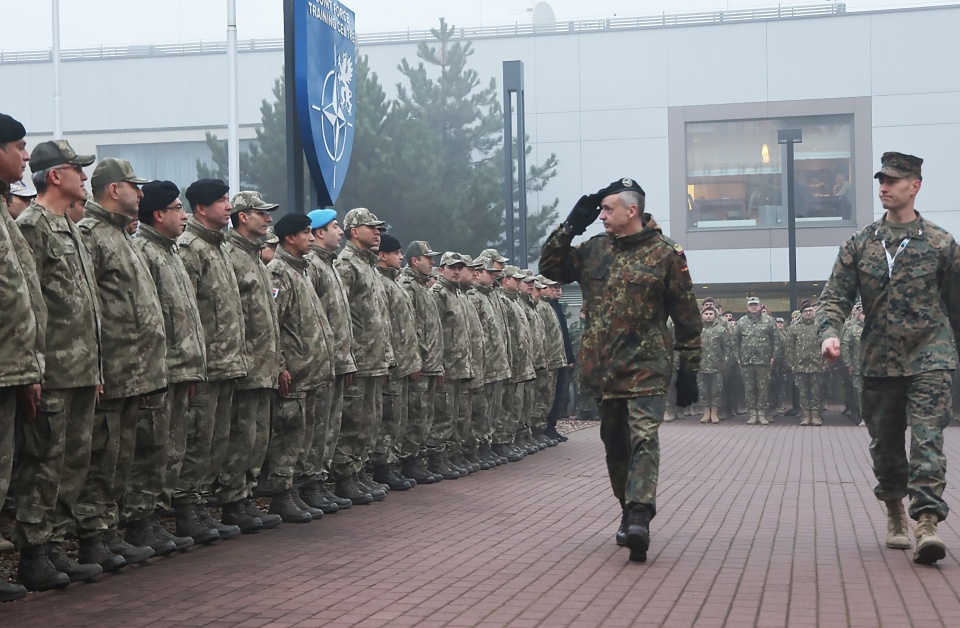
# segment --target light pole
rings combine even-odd
[[[789,275],[790,291],[790,311],[795,311],[798,305],[797,282],[796,237],[796,223],[794,191],[795,187],[794,164],[794,144],[802,142],[802,129],[780,129],[778,133],[778,144],[786,144],[786,170],[787,192],[788,222]]]

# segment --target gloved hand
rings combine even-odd
[[[579,235],[583,234],[587,226],[594,222],[600,214],[600,208],[599,206],[601,198],[598,194],[583,195],[573,207],[565,222],[570,227],[571,231],[574,235]]]
[[[678,369],[676,376],[676,405],[683,408],[689,406],[698,401],[699,396],[698,392],[697,377],[695,372]]]

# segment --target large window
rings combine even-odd
[[[826,226],[855,221],[853,174],[853,115],[832,115],[826,116],[702,122],[689,122],[685,125],[687,205],[687,229],[694,230],[733,228],[774,228],[787,226],[786,146],[778,145],[778,129],[801,128],[803,135],[802,143],[795,145],[795,206],[798,226]]]

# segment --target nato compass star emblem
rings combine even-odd
[[[347,144],[347,129],[353,129],[353,124],[347,119],[353,115],[353,103],[354,95],[351,87],[354,76],[353,62],[347,53],[338,53],[334,46],[335,67],[326,75],[321,95],[321,106],[312,105],[313,109],[321,113],[323,117],[322,131],[324,147],[329,158],[333,163],[335,183],[337,165],[343,157]]]

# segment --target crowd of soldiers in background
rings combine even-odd
[[[216,179],[197,180],[184,191],[193,214],[187,215],[176,184],[138,178],[129,162],[103,158],[93,171],[88,193],[85,170],[96,158],[75,153],[66,140],[42,142],[27,156],[23,127],[7,115],[0,117],[0,153],[5,202],[0,204],[5,342],[0,377],[0,497],[5,495],[14,457],[17,469],[12,487],[19,582],[31,591],[57,588],[160,555],[288,523],[306,523],[354,505],[383,500],[387,494],[491,469],[567,440],[556,429],[568,383],[557,381],[574,361],[556,283],[513,265],[494,248],[476,255],[434,251],[426,241],[413,241],[405,250],[371,211],[357,207],[342,217],[329,208],[271,219],[278,207],[250,191],[228,196],[228,186]],[[14,179],[29,158],[35,192]],[[0,582],[0,599],[17,599],[24,587]],[[70,534],[79,540],[77,557],[62,545]],[[176,519],[173,533],[164,524],[163,515]],[[266,512],[253,498],[269,499]]]
[[[787,323],[783,318],[772,316],[757,296],[746,299],[747,313],[738,319],[712,298],[707,296],[700,305],[703,322],[701,363],[698,375],[699,402],[687,409],[677,409],[673,395],[668,396],[668,407],[664,418],[667,422],[686,416],[700,416],[700,423],[715,423],[740,415],[748,415],[748,424],[768,425],[777,415],[798,416],[801,425],[821,426],[832,390],[840,389],[844,404],[843,414],[862,425],[859,404],[861,385],[858,356],[863,324],[862,308],[857,304],[844,329],[842,342],[844,358],[829,364],[821,356],[815,304],[804,300]],[[578,418],[588,419],[597,417],[596,403],[580,386],[579,374],[575,372],[576,392],[575,401]],[[582,328],[580,321],[571,325],[571,336],[576,350]]]

